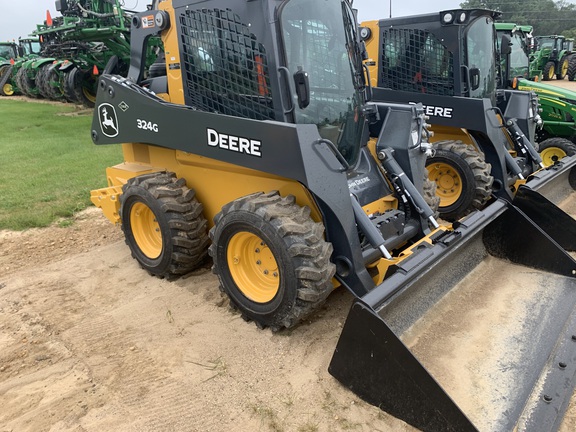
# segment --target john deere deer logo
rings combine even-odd
[[[103,134],[108,137],[113,137],[117,136],[119,132],[118,127],[118,123],[117,116],[115,110],[113,106],[107,103],[102,103],[98,109],[101,129]]]

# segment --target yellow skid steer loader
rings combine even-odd
[[[475,426],[402,341],[421,315],[450,298],[455,285],[489,255],[517,262],[524,271],[543,271],[566,287],[547,287],[554,315],[560,323],[573,318],[576,263],[565,250],[576,250],[576,225],[570,216],[532,190],[520,188],[518,205],[502,199],[453,223],[442,225],[434,218],[438,201],[426,177],[425,162],[430,149],[423,105],[371,102],[362,62],[366,54],[349,0],[253,0],[229,2],[218,0],[167,0],[155,2],[147,11],[135,14],[131,24],[131,64],[127,77],[105,74],[100,78],[91,134],[96,145],[123,143],[124,162],[107,170],[108,187],[92,191],[92,200],[112,222],[120,224],[131,252],[143,269],[159,277],[172,278],[193,271],[209,254],[221,289],[243,317],[271,330],[290,328],[317,309],[338,285],[347,289],[356,297],[330,367],[330,373],[360,396],[409,423],[426,430],[473,430]],[[160,34],[164,49],[149,70],[144,68],[147,39]],[[535,346],[546,360],[566,333],[555,327],[546,340],[554,343]],[[560,378],[571,394],[575,364],[568,360]],[[549,370],[542,366],[530,379],[537,382]],[[522,408],[511,421],[524,421]],[[516,405],[523,408],[533,392]],[[568,344],[573,360],[576,346]]]

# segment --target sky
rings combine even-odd
[[[0,41],[6,41],[26,36],[36,29],[36,24],[42,23],[46,18],[46,10],[50,11],[52,17],[60,16],[55,7],[55,0],[0,0],[0,4],[3,12],[0,16]],[[359,20],[363,21],[371,19],[387,18],[390,14],[390,1],[392,5],[392,16],[402,16],[433,12],[448,9],[458,8],[461,0],[436,0],[432,1],[414,0],[355,0],[353,6],[359,10]],[[126,8],[132,10],[144,10],[149,0],[124,0]]]

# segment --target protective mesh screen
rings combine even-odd
[[[204,10],[187,10],[180,15],[181,34],[183,50],[182,59],[184,70],[185,90],[191,104],[201,110],[254,119],[274,119],[267,59],[264,48],[237,15],[228,10]]]
[[[384,29],[382,35],[382,54],[380,72],[380,78],[384,87],[405,91],[452,96],[454,95],[454,75],[453,54],[432,34],[425,31],[408,29]]]

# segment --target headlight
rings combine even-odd
[[[445,24],[450,24],[452,23],[454,19],[454,14],[453,16],[452,12],[448,12],[444,14],[442,18],[442,22]]]

